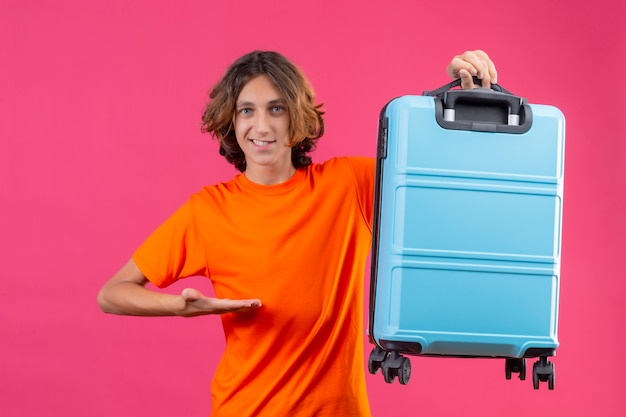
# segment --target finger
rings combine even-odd
[[[474,66],[469,62],[462,58],[462,56],[457,56],[452,59],[446,70],[448,74],[451,78],[456,79],[461,78],[460,71],[464,70],[473,75],[477,75],[478,72]]]
[[[461,79],[461,88],[464,89],[472,89],[474,88],[474,84],[472,76],[467,70],[463,69],[459,71],[459,76]]]
[[[497,71],[495,65],[491,59],[489,59],[488,66],[488,70],[491,80],[492,83],[495,84],[498,82],[497,79]]]
[[[474,53],[479,64],[475,64],[482,68],[478,71],[483,75],[479,77],[482,81],[482,86],[485,88],[490,88],[492,83],[493,84],[497,83],[497,71],[494,63],[488,55],[487,53],[481,50],[476,50]]]
[[[193,317],[202,315],[213,314],[237,313],[255,309],[261,307],[261,301],[257,299],[240,300],[222,299],[207,297],[202,296],[199,291],[191,289],[184,289],[183,294],[186,304],[185,310],[180,314],[185,317]],[[198,299],[193,297],[199,296]]]
[[[240,300],[222,299],[214,299],[214,309],[224,313],[233,312],[242,312],[261,307],[262,305],[261,301],[257,299]]]
[[[216,306],[226,309],[248,308],[259,307],[262,305],[260,299],[238,299],[234,300],[225,298],[220,299],[216,298],[217,299],[213,299]]]
[[[477,58],[479,59],[480,63],[481,70],[479,70],[482,76],[480,78],[482,82],[482,88],[491,88],[491,85],[496,83],[497,73],[495,69],[495,65],[493,62],[485,52],[480,50],[476,52]]]

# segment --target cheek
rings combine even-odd
[[[242,140],[245,136],[245,134],[248,129],[245,122],[243,122],[240,120],[233,120],[233,127],[235,134],[236,137],[238,141]]]
[[[289,136],[290,136],[290,121],[288,117],[281,119],[279,126],[280,126],[281,133],[282,131],[284,135]]]

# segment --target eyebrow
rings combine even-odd
[[[281,105],[285,105],[287,100],[280,98],[279,99],[275,99],[268,102],[266,106],[272,106],[280,104]],[[236,108],[243,107],[253,106],[256,105],[252,102],[248,101],[241,101],[236,104]]]

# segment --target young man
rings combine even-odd
[[[335,158],[320,164],[312,163],[308,155],[324,132],[323,114],[305,77],[296,66],[279,53],[255,51],[238,59],[214,88],[203,117],[203,131],[213,134],[220,143],[220,153],[242,173],[230,181],[202,188],[185,203],[138,248],[131,260],[102,287],[97,300],[103,311],[116,314],[149,316],[221,314],[227,346],[212,382],[212,404],[214,416],[319,416],[370,416],[364,377],[363,280],[371,242],[375,159],[355,157]],[[483,51],[469,51],[452,59],[447,72],[454,78],[462,77],[464,88],[474,88],[470,75],[477,75],[486,87],[496,80],[495,66]],[[202,275],[212,280],[217,298],[210,298],[189,287],[179,295],[160,294],[145,287],[149,283],[165,288],[180,278]]]

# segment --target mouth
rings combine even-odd
[[[250,139],[250,140],[255,146],[260,147],[265,147],[269,145],[275,141],[263,141],[254,139]]]

